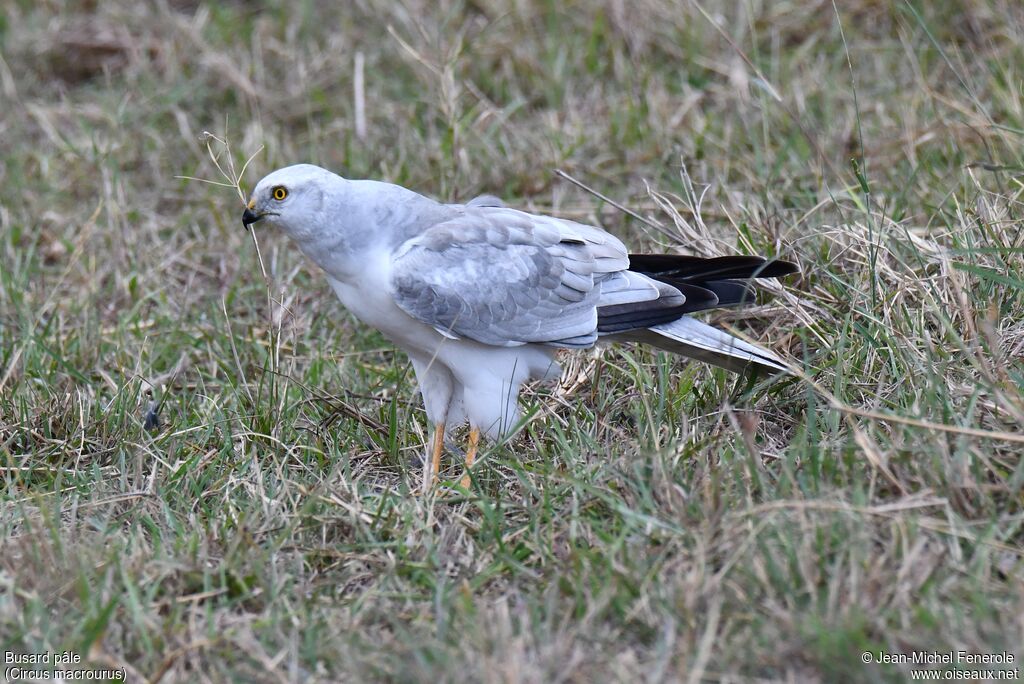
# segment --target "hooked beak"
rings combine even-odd
[[[248,229],[250,225],[260,220],[264,217],[263,213],[256,214],[251,208],[246,208],[242,216],[242,222],[244,227]]]

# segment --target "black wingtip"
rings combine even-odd
[[[794,263],[778,259],[770,259],[758,256],[739,255],[707,258],[681,255],[649,254],[629,254],[630,270],[652,276],[664,276],[688,282],[697,283],[707,280],[717,280],[759,278],[775,278],[798,273],[800,268]]]
[[[754,277],[780,277],[788,275],[799,274],[800,270],[799,266],[795,263],[783,260],[773,259],[767,259],[766,266],[772,269],[772,275],[766,276],[759,273]]]

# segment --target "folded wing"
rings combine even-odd
[[[480,203],[466,206],[461,214],[429,228],[400,247],[392,258],[391,293],[400,309],[449,337],[468,339],[495,346],[543,344],[565,347],[587,347],[603,336],[615,340],[644,342],[735,370],[751,363],[779,371],[785,366],[772,354],[686,316],[691,312],[752,301],[752,278],[781,276],[798,270],[791,263],[747,256],[704,258],[668,255],[629,255],[619,239],[595,227]]]
[[[599,311],[604,307],[626,307],[654,301],[667,294],[682,303],[679,292],[642,275],[628,272],[628,252],[619,240],[600,229],[503,208],[473,206],[457,217],[431,227],[402,246],[393,257],[391,280],[395,301],[401,309],[449,337],[466,338],[493,345],[506,346],[538,343],[569,347],[592,346],[599,334]]]

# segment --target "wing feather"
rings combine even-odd
[[[634,270],[630,270],[630,256],[620,240],[598,228],[549,217],[536,216],[502,207],[486,198],[466,206],[454,217],[428,227],[398,248],[391,260],[390,282],[395,303],[408,314],[452,338],[472,339],[488,345],[513,346],[536,343],[567,347],[589,347],[602,335],[614,340],[641,341],[735,370],[753,363],[776,371],[786,367],[772,354],[686,316],[689,312],[743,303],[752,297],[751,277],[777,277],[797,270],[793,264],[743,256],[708,259],[658,255],[632,255]]]
[[[392,260],[391,284],[395,301],[404,311],[447,335],[471,339],[490,345],[507,346],[541,343],[563,346],[590,346],[597,338],[598,307],[604,304],[605,283],[618,277],[624,285],[609,290],[617,293],[616,301],[632,301],[657,297],[656,287],[640,281],[644,276],[618,276],[628,264],[628,253],[620,241],[599,229],[498,207],[472,206],[454,218],[432,226],[397,249]]]

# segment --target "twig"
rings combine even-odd
[[[236,174],[228,140],[226,135],[223,139],[205,130],[199,138],[206,144],[209,156],[214,165],[227,182],[182,175],[173,176],[177,179],[194,181],[214,185],[220,187],[227,187],[235,189],[242,203],[246,204],[246,195],[241,186],[241,180],[251,162],[263,149],[262,145],[247,158],[240,171]],[[228,163],[228,170],[224,169],[220,161],[221,154],[227,154]],[[213,142],[219,143],[224,149],[220,152],[215,152],[213,148]]]
[[[626,214],[638,220],[652,228],[660,230],[664,228],[661,224],[653,220],[645,218],[603,194],[581,182],[560,169],[555,169],[554,173],[558,176],[570,182]]]
[[[354,121],[356,136],[361,141],[367,139],[367,128],[365,108],[365,90],[364,73],[365,59],[364,54],[360,51],[356,51],[354,61],[353,91],[354,101]]]

